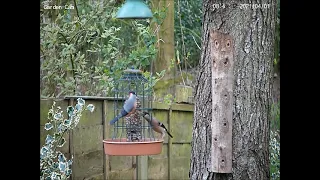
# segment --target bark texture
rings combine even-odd
[[[276,0],[252,1],[244,1],[232,0],[228,1],[208,0],[203,0],[203,15],[202,52],[198,72],[195,90],[195,106],[193,128],[193,135],[190,169],[189,177],[193,180],[205,179],[211,179],[218,180],[222,179],[235,180],[261,180],[270,179],[269,166],[269,130],[270,112],[272,92],[272,78],[274,50],[275,30],[276,4]],[[212,120],[212,83],[211,78],[212,62],[210,44],[210,30],[217,31],[228,34],[234,38],[234,75],[232,135],[232,173],[213,173],[211,160],[212,134],[211,124]],[[217,7],[217,3],[226,7],[213,8],[213,6]],[[264,8],[258,6],[264,5]]]
[[[169,79],[174,77],[174,69],[168,69],[168,68],[171,64],[171,59],[174,59],[175,55],[174,54],[175,50],[174,49],[174,1],[170,0],[153,0],[152,3],[153,5],[153,9],[155,9],[159,10],[163,8],[167,8],[167,11],[165,19],[164,19],[162,24],[159,28],[157,32],[157,46],[158,52],[156,60],[154,63],[154,72],[161,72],[161,71],[166,69],[166,73],[165,74],[164,79]],[[157,24],[153,29],[157,30]]]

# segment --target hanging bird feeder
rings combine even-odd
[[[123,107],[125,100],[128,99],[128,92],[134,91],[136,95],[136,104],[137,102],[136,110],[132,113],[126,116],[121,118],[112,125],[113,127],[112,138],[103,140],[105,154],[109,155],[126,156],[153,155],[160,154],[162,149],[163,139],[159,139],[155,137],[154,133],[151,126],[148,122],[143,119],[143,112],[148,112],[152,111],[152,89],[148,81],[142,74],[141,70],[131,69],[126,69],[123,73],[120,79],[115,83],[114,94],[115,99],[114,104],[114,117],[116,117],[121,111]]]
[[[117,14],[116,18],[121,19],[143,19],[152,18],[153,16],[151,11],[149,7],[141,0],[126,0],[126,1],[122,7],[121,7],[117,13]]]

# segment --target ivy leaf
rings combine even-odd
[[[70,117],[74,111],[74,108],[72,106],[68,106],[67,108],[67,112]]]
[[[50,111],[48,113],[48,119],[52,119],[53,117],[53,113],[54,112]]]
[[[53,180],[57,179],[57,173],[55,172],[54,171],[51,175],[51,179],[53,179]]]
[[[61,119],[63,117],[61,113],[58,113],[54,115],[54,119],[57,120]]]
[[[77,103],[75,107],[77,111],[80,111],[82,109],[82,105],[78,104]]]
[[[93,104],[89,104],[87,107],[87,111],[88,110],[91,112],[93,112],[95,107],[94,106]]]
[[[46,144],[50,144],[50,143],[54,142],[54,138],[49,134],[48,134],[45,141]]]
[[[54,137],[57,141],[58,137],[59,139],[60,133],[54,133]]]
[[[63,132],[65,128],[64,129],[63,123],[60,123],[58,126],[58,133],[62,133]]]
[[[59,165],[58,162],[54,162],[52,166],[54,169],[58,168]]]
[[[63,156],[65,155],[60,152],[58,156],[58,161],[61,162],[65,162],[66,160],[65,156]]]
[[[46,174],[50,174],[52,171],[48,168],[44,171]]]
[[[70,158],[70,160],[67,161],[69,162],[67,162],[70,169],[71,169],[71,166],[73,162]]]
[[[50,123],[46,123],[44,128],[46,129],[44,130],[48,130],[47,131],[53,128],[53,125]]]
[[[40,154],[40,160],[42,160],[47,156],[45,156],[42,154]]]
[[[57,145],[58,147],[62,147],[66,142],[65,138],[63,136],[60,141]]]
[[[81,106],[85,104],[85,100],[81,99],[83,98],[78,98],[77,101],[80,106],[81,104]]]
[[[48,165],[50,165],[50,166],[54,163],[52,159],[49,159],[48,161]]]
[[[66,126],[70,126],[71,124],[71,120],[65,119],[64,122],[65,127]]]
[[[69,177],[72,173],[72,169],[68,169],[66,173],[67,177]]]
[[[62,162],[59,162],[59,168],[60,172],[64,172],[66,169],[66,163]]]
[[[43,156],[47,156],[48,148],[45,146],[41,148],[40,153],[40,157]]]

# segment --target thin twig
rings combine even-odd
[[[75,75],[75,69],[74,62],[72,54],[70,54],[70,57],[72,69],[72,76],[75,81],[75,87],[73,91],[74,91],[75,94],[77,86],[77,81]],[[69,45],[69,43],[64,35],[65,34],[63,34],[60,32],[57,33],[59,34],[64,38],[65,42]]]
[[[201,50],[201,49],[197,43],[193,35],[190,35],[194,38],[193,39],[199,50]]]
[[[111,17],[112,13],[115,8],[115,4],[116,4],[115,2],[112,6],[111,10],[110,15],[106,20],[105,22],[106,24]]]
[[[63,33],[59,32],[57,33],[60,34],[68,45],[69,45],[69,43],[66,37]]]
[[[78,17],[80,20],[80,18],[77,6],[76,0],[73,0],[76,11]]]
[[[84,31],[85,31],[87,30],[83,29],[82,30],[78,32],[72,37],[70,39],[68,43],[69,44],[73,39],[74,38],[78,35]]]
[[[183,26],[182,25],[180,9],[180,0],[177,1],[178,5],[178,8],[179,20],[181,32],[182,48],[183,53],[183,57],[185,65],[185,69],[187,69],[186,58],[186,53],[184,39],[183,28],[182,28]]]

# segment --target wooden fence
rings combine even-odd
[[[126,179],[146,179],[150,180],[157,179],[189,179],[188,174],[189,172],[192,134],[193,112],[193,105],[187,104],[173,104],[170,106],[163,103],[153,103],[153,113],[170,131],[174,138],[166,137],[162,149],[162,153],[158,155],[142,156],[109,156],[104,154],[103,139],[111,138],[112,129],[107,123],[114,117],[113,110],[113,98],[93,97],[81,97],[86,101],[86,105],[92,103],[95,107],[95,111],[92,113],[85,111],[82,116],[78,125],[73,131],[65,135],[67,142],[60,150],[69,158],[72,154],[74,158],[72,179],[75,180]],[[47,113],[55,100],[56,106],[60,106],[64,111],[68,105],[75,104],[77,97],[67,97],[64,99],[41,99],[40,114],[40,149],[44,143],[47,133],[43,126],[47,121]]]

